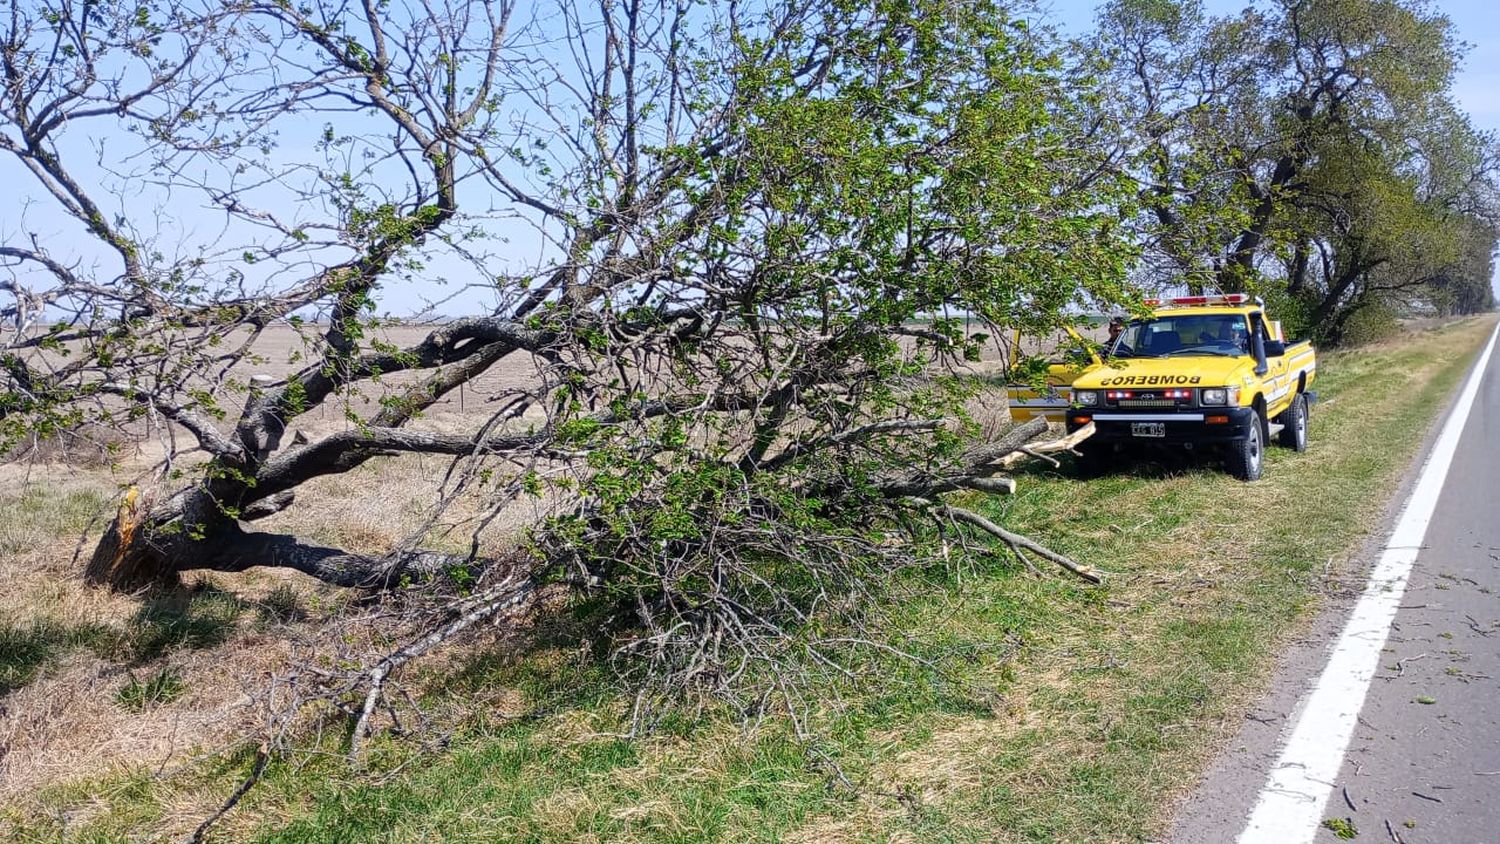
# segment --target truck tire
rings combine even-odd
[[[1297,452],[1306,452],[1308,415],[1305,395],[1298,394],[1288,409],[1281,414],[1282,429],[1278,436],[1279,445]]]
[[[1227,465],[1229,472],[1235,477],[1246,482],[1261,479],[1264,459],[1264,425],[1257,412],[1248,435],[1244,440],[1231,444]]]

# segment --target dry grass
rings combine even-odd
[[[147,767],[159,769],[187,763],[204,750],[238,740],[253,730],[259,715],[253,703],[257,681],[264,681],[286,658],[286,647],[273,639],[251,635],[206,652],[170,657],[171,663],[182,678],[186,692],[169,703],[137,711],[117,701],[117,693],[133,673],[148,677],[151,668],[128,669],[77,653],[48,676],[14,693],[7,701],[3,740],[10,749],[5,758],[0,800],[22,796],[58,782],[117,769]]]
[[[295,573],[266,570],[193,579],[181,589],[124,596],[83,585],[74,556],[87,527],[97,536],[101,518],[112,514],[118,490],[142,466],[130,462],[83,472],[78,467],[29,461],[0,466],[0,511],[0,634],[16,681],[0,712],[0,804],[62,782],[113,770],[170,768],[253,735],[267,716],[253,702],[268,677],[285,668],[290,648],[343,602],[343,596]],[[359,550],[382,553],[419,525],[441,468],[428,459],[379,460],[349,475],[317,480],[300,493],[307,504],[276,517],[278,527]],[[180,676],[186,691],[172,702],[133,713],[116,701],[117,692],[131,681],[169,668]]]
[[[318,637],[321,622],[340,609],[347,596],[295,573],[266,570],[194,578],[178,590],[124,596],[83,585],[74,552],[85,549],[113,511],[122,487],[136,482],[153,457],[148,446],[139,456],[90,467],[30,459],[0,465],[0,524],[0,644],[7,666],[16,654],[15,690],[0,687],[0,817],[8,806],[25,818],[39,810],[38,795],[81,792],[87,797],[70,801],[69,825],[86,824],[97,814],[120,815],[118,792],[88,783],[118,783],[194,770],[234,754],[246,739],[261,735],[270,717],[261,695],[268,679],[287,670],[296,645]],[[320,478],[299,489],[298,505],[256,525],[363,552],[383,553],[421,527],[447,463],[440,458],[412,455],[374,461],[347,475]],[[191,779],[148,801],[156,832],[185,835],[223,800],[223,781]],[[121,688],[166,670],[181,679],[181,696],[134,711],[119,700]],[[438,532],[438,544],[467,549],[469,531],[462,508],[453,512],[453,529]],[[488,718],[518,717],[526,708],[514,692],[494,694]],[[429,714],[440,728],[455,728],[476,716],[466,707],[436,707]],[[436,676],[465,657],[465,649],[454,649],[426,668]],[[498,537],[513,529],[514,520],[500,519],[485,536]],[[437,426],[460,424],[456,418],[438,418]]]
[[[72,431],[60,431],[45,437],[33,435],[10,450],[3,458],[10,461],[101,470],[119,462],[141,456],[136,440],[102,426],[87,425],[80,429]]]
[[[0,496],[0,540],[7,544],[0,558],[0,626],[10,643],[5,662],[22,682],[5,698],[0,717],[0,801],[21,797],[57,782],[123,767],[178,765],[203,747],[235,740],[254,724],[257,715],[248,705],[250,691],[285,657],[287,639],[260,622],[277,614],[260,606],[286,606],[286,597],[266,603],[289,579],[265,575],[228,576],[172,592],[128,596],[86,587],[78,577],[73,555],[80,531],[99,511],[109,510],[108,485],[92,488],[82,478],[35,478],[15,496]],[[185,692],[171,703],[134,712],[118,703],[117,693],[134,678],[144,678],[169,666],[183,677]]]
[[[899,637],[980,643],[1025,639],[1017,659],[978,660],[968,680],[996,690],[982,708],[960,706],[930,688],[856,695],[829,712],[829,753],[854,785],[844,788],[773,724],[754,734],[716,716],[629,744],[614,739],[628,702],[575,682],[577,655],[546,648],[487,672],[463,667],[475,651],[455,652],[424,670],[437,684],[474,674],[432,700],[431,713],[460,739],[435,761],[389,745],[368,777],[349,774],[307,756],[256,791],[245,811],[226,819],[221,840],[246,840],[292,823],[278,840],[396,840],[700,841],[1130,840],[1160,828],[1160,811],[1235,726],[1233,714],[1257,689],[1278,639],[1291,635],[1320,590],[1342,588],[1340,559],[1323,566],[1366,531],[1404,454],[1371,450],[1389,425],[1408,452],[1431,413],[1415,396],[1436,394],[1489,327],[1474,322],[1433,334],[1425,350],[1404,339],[1326,360],[1333,402],[1315,411],[1312,452],[1274,455],[1265,482],[1246,486],[1209,469],[1172,467],[1083,482],[1041,471],[994,514],[1098,565],[1111,575],[1099,591],[982,567],[925,587],[893,609]],[[95,470],[12,464],[1,468],[0,577],[0,629],[61,631],[0,714],[0,826],[67,814],[71,834],[182,835],[207,813],[244,770],[244,757],[218,752],[260,723],[247,691],[285,662],[289,647],[338,606],[337,596],[293,574],[226,575],[170,595],[119,596],[84,588],[72,572],[77,536],[94,512],[108,510],[131,465]],[[383,550],[421,523],[443,461],[407,456],[308,484],[296,507],[263,524],[363,550]],[[170,666],[184,681],[183,697],[133,714],[115,700],[125,681]],[[1363,407],[1392,406],[1392,414],[1342,412],[1344,398]],[[1309,503],[1302,521],[1286,519],[1292,500]],[[520,718],[545,703],[545,718]]]

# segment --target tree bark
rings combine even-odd
[[[1334,317],[1338,312],[1345,295],[1373,270],[1385,263],[1384,259],[1372,261],[1356,261],[1343,269],[1332,283],[1312,313],[1310,323],[1313,327],[1328,325],[1334,322]]]
[[[1300,294],[1305,287],[1310,261],[1310,254],[1306,238],[1299,238],[1295,245],[1288,277],[1287,292],[1293,295]]]
[[[1222,293],[1243,292],[1247,280],[1253,275],[1254,261],[1277,209],[1277,195],[1297,174],[1301,161],[1289,154],[1278,159],[1266,186],[1262,187],[1252,177],[1248,177],[1248,186],[1252,196],[1256,201],[1251,213],[1251,219],[1231,249],[1218,275],[1218,283]]]
[[[130,489],[85,568],[85,582],[124,591],[175,583],[182,572],[196,570],[239,572],[255,567],[291,569],[338,587],[381,589],[405,583],[431,583],[448,579],[461,586],[478,578],[493,565],[493,561],[463,555],[417,550],[374,556],[305,542],[292,535],[247,530],[238,519],[227,517],[202,487],[192,488],[152,507],[134,488]]]

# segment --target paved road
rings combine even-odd
[[[1329,795],[1320,817],[1351,820],[1360,841],[1457,844],[1500,844],[1500,356],[1498,352],[1484,373],[1394,619],[1335,781],[1324,783]],[[1236,840],[1266,790],[1268,773],[1277,768],[1290,725],[1306,720],[1298,706],[1328,660],[1327,643],[1340,637],[1351,599],[1320,616],[1306,640],[1288,654],[1273,689],[1248,717],[1242,733],[1180,810],[1171,839],[1174,844],[1214,844]],[[1318,829],[1314,841],[1340,841],[1330,829]],[[1365,549],[1368,556],[1379,554],[1384,538]],[[1413,490],[1410,478],[1396,505]]]
[[[1385,821],[1403,842],[1500,842],[1500,366],[1493,359],[1485,374],[1380,661],[1325,815],[1352,818],[1364,839],[1391,841]],[[1338,840],[1325,829],[1317,841]]]

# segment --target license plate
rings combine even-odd
[[[1148,437],[1161,438],[1165,436],[1165,423],[1157,422],[1147,422],[1143,423],[1131,423],[1131,433],[1133,437]]]

